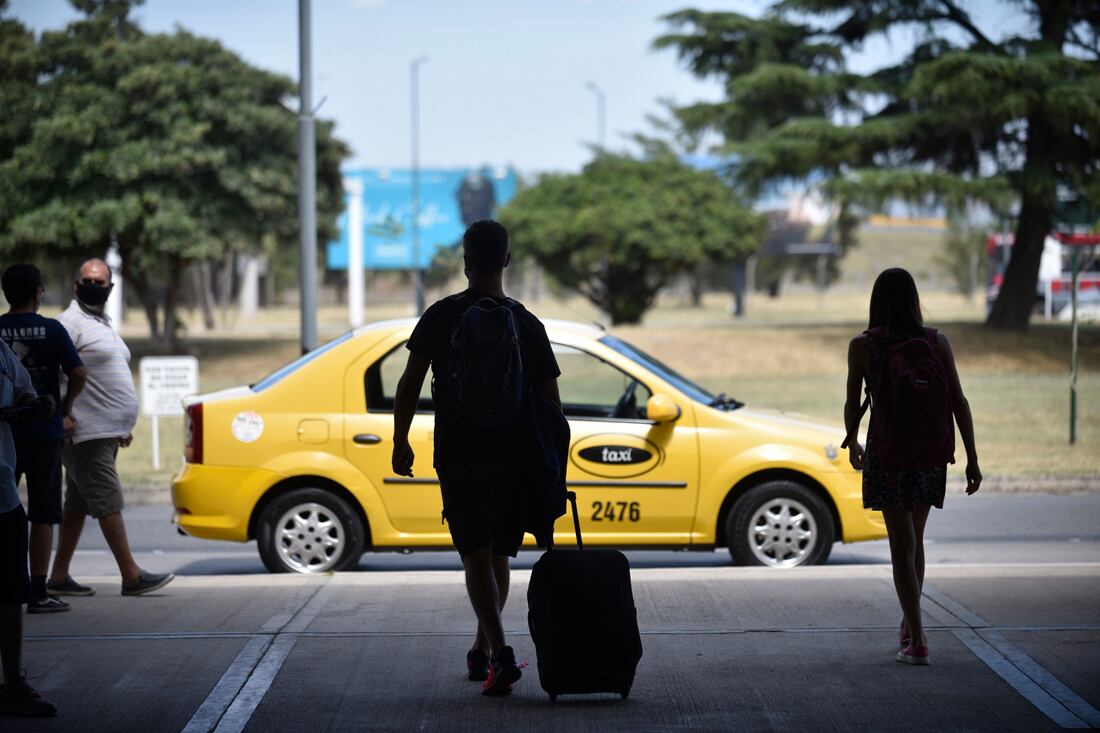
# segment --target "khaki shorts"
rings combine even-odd
[[[115,466],[119,445],[118,437],[88,440],[77,444],[65,440],[63,457],[66,479],[65,511],[83,513],[97,519],[123,511],[122,485]]]

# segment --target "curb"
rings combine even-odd
[[[1100,493],[1100,475],[1042,476],[985,476],[979,493],[986,494],[1049,494],[1060,495]],[[127,506],[166,506],[171,504],[171,489],[164,486],[139,486],[124,487],[124,500]],[[964,494],[966,485],[964,476],[948,476],[947,492],[951,494]]]

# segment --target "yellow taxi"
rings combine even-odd
[[[577,323],[545,321],[562,374],[558,386],[572,433],[567,479],[578,498],[586,545],[705,550],[727,546],[735,563],[783,567],[824,563],[835,541],[855,542],[885,537],[882,515],[862,508],[860,474],[851,469],[845,452],[836,446],[844,431],[837,424],[748,406],[704,389],[644,352],[597,327]],[[172,493],[179,528],[193,537],[244,542],[255,538],[265,566],[272,572],[314,573],[355,568],[362,552],[451,548],[432,462],[433,414],[427,379],[409,435],[416,454],[413,478],[394,476],[391,467],[394,393],[408,356],[405,346],[416,320],[408,319],[377,323],[354,330],[314,350],[253,385],[195,397],[188,401],[184,468],[173,480]],[[556,526],[556,542],[569,545],[573,533],[568,515]]]

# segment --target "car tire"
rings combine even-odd
[[[765,566],[781,568],[825,563],[829,556],[835,536],[832,516],[824,502],[816,493],[802,485],[791,481],[770,481],[751,488],[735,502],[728,515],[726,533],[728,547],[735,564]]]
[[[257,535],[259,553],[266,568],[273,573],[294,572],[308,574],[355,569],[365,546],[365,529],[358,515],[345,500],[330,491],[316,488],[303,488],[290,491],[274,499],[264,510],[260,518]]]

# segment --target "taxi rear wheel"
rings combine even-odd
[[[831,514],[820,497],[808,488],[790,481],[772,481],[754,487],[746,492],[734,505],[727,520],[726,537],[733,560],[737,565],[759,565],[781,568],[824,563],[830,554],[835,535]]]
[[[364,549],[365,533],[360,519],[346,501],[331,492],[314,488],[304,488],[291,491],[277,498],[266,507],[260,519],[257,536],[259,552],[266,568],[273,573],[293,572],[310,574],[355,568]]]

